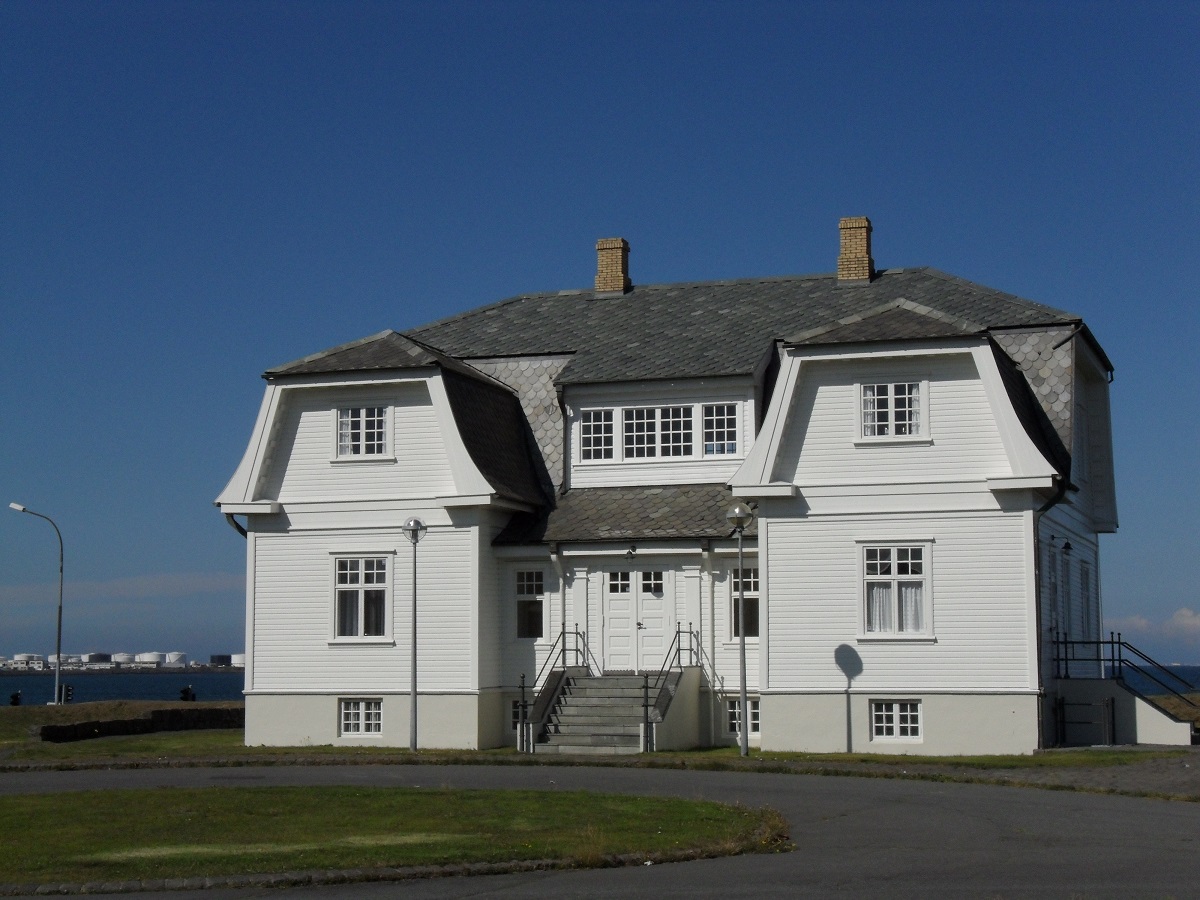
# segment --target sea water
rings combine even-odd
[[[176,701],[181,699],[181,691],[190,687],[197,701],[243,700],[244,673],[241,669],[216,671],[179,669],[132,672],[92,672],[64,670],[61,674],[61,684],[73,686],[73,703],[109,700],[139,700]],[[8,704],[12,694],[20,691],[22,704],[42,705],[52,701],[54,692],[54,671],[24,674],[0,674],[0,705]]]

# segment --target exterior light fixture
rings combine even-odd
[[[1069,557],[1073,549],[1070,541],[1066,541],[1063,545],[1062,550],[1064,557]]]
[[[410,678],[410,751],[415,752],[417,748],[417,544],[427,532],[427,525],[419,518],[410,516],[400,528],[413,546],[412,565],[411,649],[410,654],[411,667]]]
[[[744,587],[745,583],[743,544],[743,530],[754,521],[754,513],[748,505],[738,501],[728,510],[726,517],[738,536],[738,602],[737,612],[739,629],[740,703],[739,728],[739,743],[740,755],[744,757],[748,756],[748,739],[749,717],[746,668],[746,629]]]
[[[57,619],[54,697],[52,704],[61,703],[62,622],[63,614],[63,574],[64,552],[61,532],[55,522],[48,516],[35,512],[16,502],[12,502],[8,506],[15,511],[28,514],[48,521],[54,529],[58,538],[59,546],[59,585]]]
[[[630,545],[629,549],[627,550],[625,555],[627,559],[633,560],[636,557],[637,549],[635,545]]]

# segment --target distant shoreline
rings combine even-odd
[[[127,666],[107,668],[95,668],[63,667],[61,671],[64,675],[68,673],[73,676],[110,675],[182,674],[201,674],[243,672],[245,667],[235,666],[192,665],[185,667],[141,667]],[[31,677],[53,675],[55,671],[53,665],[40,670],[16,669],[0,669],[0,676]]]

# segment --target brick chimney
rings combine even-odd
[[[599,239],[596,244],[597,256],[597,273],[595,281],[595,291],[599,293],[626,292],[632,287],[628,266],[629,244],[622,238]]]
[[[865,216],[841,218],[839,222],[840,250],[837,266],[837,278],[839,283],[868,283],[875,275],[874,264],[871,255],[871,237],[872,227],[869,219]]]

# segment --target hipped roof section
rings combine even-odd
[[[1079,323],[1078,316],[926,268],[884,270],[870,283],[840,284],[834,275],[823,275],[640,286],[620,295],[583,290],[522,295],[415,329],[408,335],[459,359],[573,354],[557,381],[561,385],[753,375],[777,341],[842,327],[856,318],[875,318],[876,329],[857,340],[941,338],[1000,328],[1026,328]],[[827,336],[836,341],[853,339],[845,333]]]
[[[518,399],[510,388],[472,367],[416,340],[389,330],[268,370],[263,376],[272,382],[324,374],[378,373],[435,368],[441,370],[452,413],[459,433],[473,462],[499,497],[542,507],[547,501],[533,463],[536,454],[530,452],[533,438]]]

